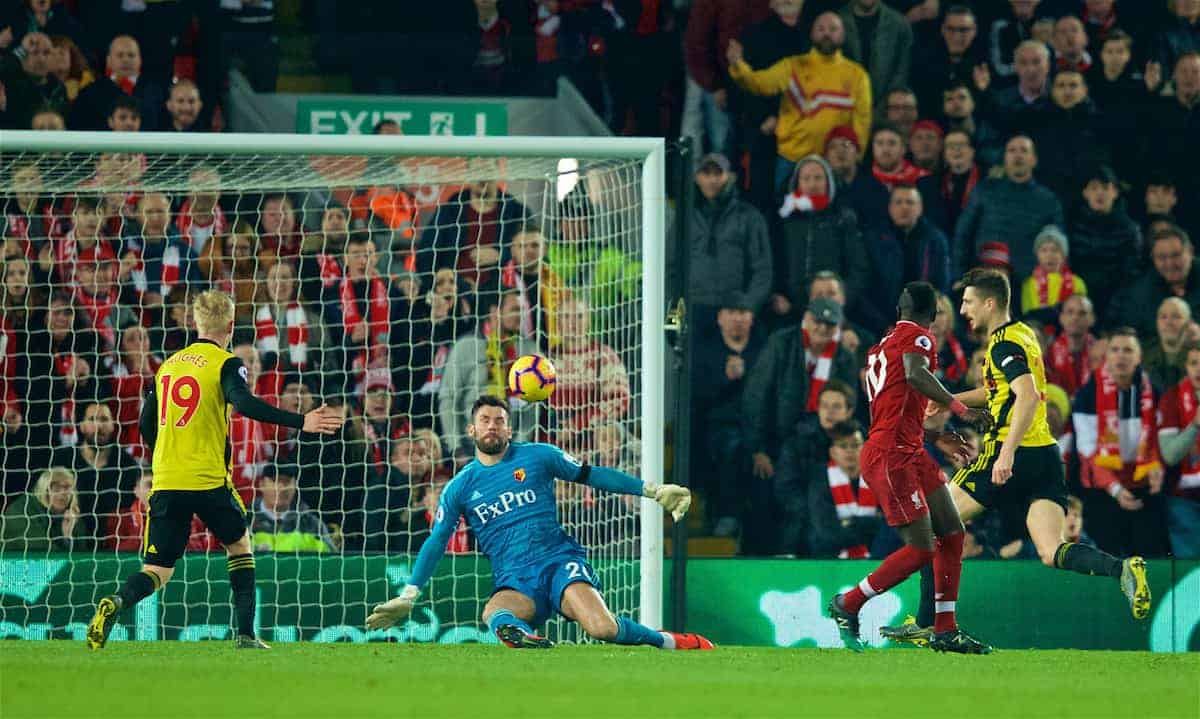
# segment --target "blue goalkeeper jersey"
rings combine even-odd
[[[422,547],[409,582],[420,587],[430,578],[461,516],[465,518],[476,538],[480,550],[491,561],[493,574],[498,576],[515,569],[545,561],[552,554],[570,552],[582,554],[586,550],[559,525],[553,480],[586,481],[592,469],[559,448],[547,444],[513,442],[499,463],[489,467],[475,460],[462,468],[443,490],[430,536]]]

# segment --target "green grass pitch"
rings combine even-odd
[[[606,719],[674,717],[1035,717],[1042,719],[1065,717],[1200,717],[1200,655],[1165,655],[1136,652],[1004,651],[985,657],[942,655],[915,649],[874,650],[861,655],[835,650],[720,647],[714,652],[671,652],[608,646],[560,646],[550,651],[515,651],[492,645],[283,644],[268,652],[235,651],[230,643],[119,642],[93,655],[81,643],[8,641],[0,645],[0,714],[4,719],[37,718],[230,717],[349,718],[360,717],[602,717]]]

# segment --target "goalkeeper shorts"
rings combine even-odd
[[[587,562],[585,555],[577,553],[557,554],[547,561],[509,570],[502,570],[494,573],[493,584],[495,593],[505,589],[516,591],[532,599],[535,605],[535,616],[531,626],[537,627],[545,623],[552,613],[562,614],[561,599],[564,591],[569,585],[580,582],[589,584],[599,590],[603,589],[596,570]]]

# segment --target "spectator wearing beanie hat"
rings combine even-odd
[[[1031,275],[1023,282],[1021,294],[1021,307],[1023,315],[1045,314],[1046,324],[1052,324],[1057,314],[1057,308],[1063,300],[1075,294],[1087,295],[1087,288],[1082,278],[1075,275],[1068,266],[1069,244],[1067,236],[1056,225],[1047,225],[1037,235],[1034,242],[1034,252],[1038,262]]]
[[[925,171],[932,173],[940,172],[941,166],[942,145],[945,133],[940,125],[932,120],[924,119],[914,124],[909,136],[909,147],[912,164]]]
[[[824,157],[835,175],[838,189],[843,190],[853,183],[859,170],[861,154],[861,144],[853,128],[849,125],[841,125],[832,129],[826,137],[824,149]]]
[[[853,302],[862,296],[870,280],[871,266],[853,211],[835,200],[837,190],[832,170],[820,155],[810,155],[798,163],[789,185],[790,189],[778,211],[781,221],[780,242],[776,244],[775,266],[776,288],[770,303],[772,310],[780,316],[789,314],[793,308],[802,308],[807,302],[807,283],[816,273],[823,270],[833,271],[845,279],[847,297]]]
[[[1011,257],[1009,249],[1006,243],[995,241],[983,243],[978,256],[978,262],[979,266],[1001,270],[1011,275],[1013,268],[1011,262]]]

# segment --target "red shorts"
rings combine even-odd
[[[898,452],[894,450],[880,450],[868,442],[861,451],[860,460],[862,476],[875,496],[889,526],[899,526],[908,524],[929,513],[926,497],[947,483],[940,467],[926,451],[908,452]]]

